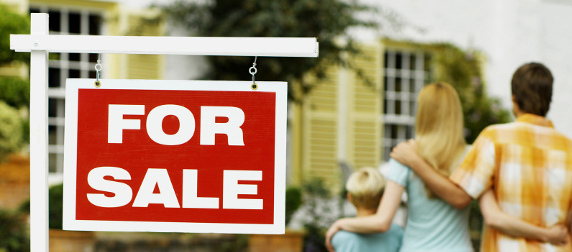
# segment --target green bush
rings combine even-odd
[[[0,79],[0,100],[3,100],[7,104],[11,106],[16,108],[23,107],[29,107],[30,99],[30,84],[28,80],[24,80],[19,78],[8,78],[4,77]]]
[[[26,222],[23,215],[17,212],[13,212],[1,209],[0,210],[0,251],[13,252],[21,252],[30,251],[29,243],[30,244],[28,235]]]
[[[59,184],[53,186],[49,188],[49,229],[62,229],[63,225],[62,223],[63,219],[63,184]]]
[[[10,50],[10,34],[30,34],[30,22],[28,17],[17,13],[12,11],[4,5],[0,4],[0,65],[6,64],[14,61],[29,62],[29,53],[25,53],[17,52]]]
[[[300,188],[291,186],[286,188],[285,203],[285,224],[288,225],[293,215],[299,208],[302,204],[302,192]]]
[[[23,122],[19,113],[16,109],[8,105],[0,100],[0,161],[4,160],[8,155],[8,154],[19,151],[22,146],[24,141],[23,137],[24,133],[24,129]]]

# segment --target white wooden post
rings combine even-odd
[[[40,42],[34,42],[31,52],[30,101],[30,153],[31,157],[30,164],[30,227],[31,251],[35,252],[44,251],[49,251],[48,216],[48,136],[47,132],[48,128],[48,98],[47,94],[48,78],[48,56],[49,52],[45,50],[34,50],[34,47],[41,47]],[[32,14],[31,21],[31,35],[48,35],[49,31],[48,14]]]

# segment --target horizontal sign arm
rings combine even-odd
[[[316,38],[274,38],[224,37],[160,37],[138,36],[97,36],[75,35],[10,35],[10,48],[18,52],[30,52],[34,50],[42,50],[57,53],[106,53],[129,54],[150,54],[183,55],[238,56],[297,57],[318,57],[319,45]]]

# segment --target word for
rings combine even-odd
[[[146,128],[148,136],[157,143],[164,145],[180,145],[185,143],[191,139],[194,134],[195,128],[195,119],[193,113],[185,107],[178,105],[168,104],[155,107],[148,113],[146,121]],[[228,145],[244,146],[243,135],[241,127],[245,120],[245,115],[242,109],[236,107],[218,106],[201,106],[200,131],[200,145],[215,145],[215,134],[226,134],[228,137]],[[123,130],[140,130],[141,124],[140,119],[125,119],[124,115],[145,115],[145,105],[128,105],[110,104],[108,116],[108,143],[123,143]],[[179,121],[179,130],[174,134],[168,134],[164,132],[162,123],[164,118],[170,115],[175,116]],[[228,122],[224,123],[215,123],[216,117],[224,117],[228,118]]]

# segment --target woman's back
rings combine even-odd
[[[403,186],[408,194],[408,216],[401,251],[435,251],[444,252],[453,251],[458,252],[473,251],[468,228],[468,219],[469,207],[459,210],[439,198],[428,198],[423,181],[408,167],[403,165],[395,160],[391,159],[389,163],[389,170],[386,178]]]

